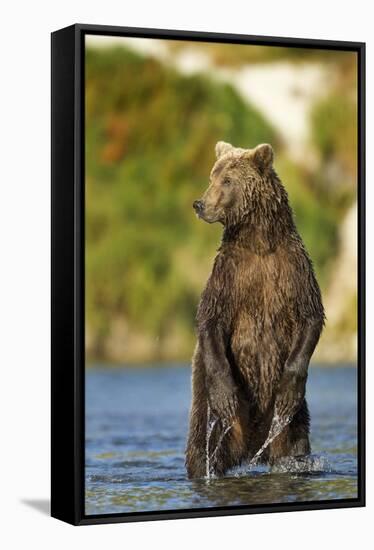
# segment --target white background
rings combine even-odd
[[[370,468],[367,476],[368,504],[367,509],[354,509],[274,514],[254,516],[169,521],[74,528],[48,517],[49,479],[50,296],[50,32],[75,22],[253,34],[361,41],[367,41],[368,65],[367,99],[373,98],[373,63],[371,52],[374,41],[369,1],[319,0],[308,1],[268,0],[255,2],[234,0],[227,2],[194,0],[172,1],[65,0],[61,2],[34,0],[3,2],[1,7],[0,124],[1,153],[0,208],[1,263],[0,278],[1,367],[0,498],[0,543],[3,548],[129,548],[191,548],[210,550],[244,547],[261,550],[272,546],[279,549],[351,548],[362,544],[366,549],[373,535],[372,476]],[[371,281],[374,275],[370,250],[373,228],[371,179],[373,136],[368,123],[368,193],[368,306],[372,300]],[[368,325],[368,394],[371,387],[372,329]],[[374,427],[373,406],[370,398],[367,405],[369,428]],[[373,457],[371,438],[368,438],[368,465]],[[372,112],[368,105],[368,122]]]

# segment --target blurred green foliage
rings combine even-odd
[[[200,196],[207,186],[209,173],[214,162],[214,146],[219,139],[240,146],[251,147],[262,142],[271,142],[277,151],[276,168],[289,193],[297,224],[315,265],[320,281],[325,283],[330,260],[335,256],[340,212],[333,200],[328,204],[309,174],[286,158],[277,135],[269,123],[228,85],[214,81],[203,75],[184,76],[151,57],[145,57],[124,48],[86,49],[86,319],[88,359],[103,360],[133,360],[130,348],[132,334],[136,336],[137,347],[145,346],[140,359],[188,359],[192,352],[194,337],[194,317],[199,296],[209,272],[222,230],[218,225],[209,226],[196,220],[192,208],[192,201]],[[345,155],[344,140],[335,140],[335,133],[343,132],[341,110],[347,107],[334,104],[332,110],[322,104],[314,112],[314,137],[324,156]],[[108,342],[113,336],[113,326],[119,320],[121,328],[118,338],[130,342],[126,351],[114,351]],[[325,107],[335,124],[326,124]],[[331,140],[336,141],[335,149],[331,150]],[[153,346],[147,348],[146,341],[154,342]]]
[[[343,95],[341,90],[336,90],[316,105],[312,113],[312,128],[314,140],[321,154],[323,163],[335,162],[339,162],[346,179],[355,179],[357,175],[357,103],[355,97],[351,97],[347,94]]]

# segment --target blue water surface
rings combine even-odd
[[[86,371],[86,444],[85,499],[87,514],[117,513],[214,507],[221,506],[325,500],[357,497],[357,369],[349,366],[333,367],[311,367],[307,387],[307,395],[311,416],[311,431],[312,457],[307,465],[288,464],[274,472],[261,465],[251,468],[243,466],[222,479],[188,481],[184,465],[184,451],[187,433],[190,398],[190,368],[184,365],[129,368],[91,368]]]

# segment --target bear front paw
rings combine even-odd
[[[209,404],[212,412],[216,417],[222,420],[231,421],[236,415],[238,407],[238,398],[235,386],[232,384],[219,382],[221,383],[215,383],[210,389],[208,393]]]
[[[295,376],[289,376],[285,375],[281,381],[279,391],[275,403],[275,409],[281,419],[287,418],[291,419],[300,407],[305,395],[305,379]]]

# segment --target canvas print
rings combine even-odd
[[[357,51],[95,35],[86,34],[84,59],[85,159],[85,515],[97,515],[333,501],[358,498],[357,451],[358,446],[357,285],[357,187],[358,81]]]

